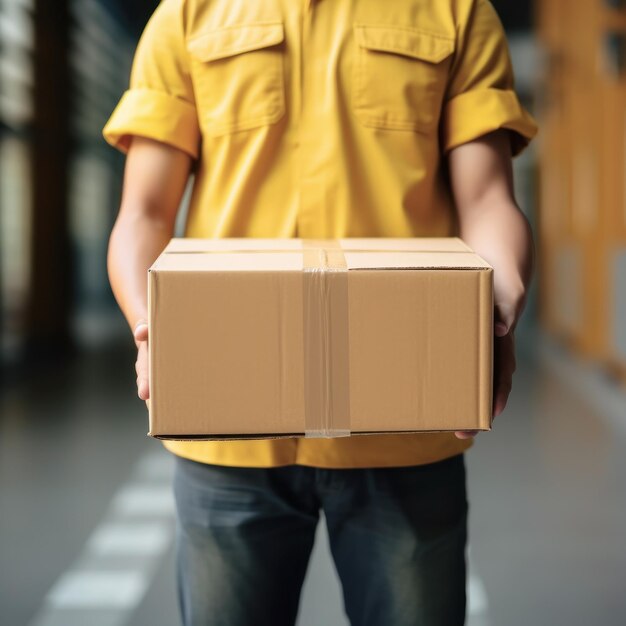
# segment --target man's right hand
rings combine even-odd
[[[134,337],[138,352],[135,366],[137,377],[137,383],[138,397],[145,401],[149,407],[149,373],[148,350],[148,338],[149,334],[147,321],[141,318],[136,324],[134,330]]]

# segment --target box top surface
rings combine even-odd
[[[477,255],[460,238],[357,238],[312,240],[293,238],[280,239],[238,238],[204,239],[196,238],[172,238],[150,269],[151,271],[168,272],[203,271],[302,271],[306,263],[307,267],[324,267],[327,261],[326,252],[336,260],[340,258],[343,265],[347,270],[378,269],[466,269],[481,270],[490,269],[490,265]]]

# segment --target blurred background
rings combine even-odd
[[[157,0],[0,0],[0,625],[5,626],[104,626],[178,624],[172,544],[171,460],[158,442],[146,438],[147,412],[135,391],[134,342],[111,293],[105,268],[108,239],[119,205],[123,157],[104,143],[100,131],[126,87],[134,48]],[[626,192],[626,2],[619,0],[551,0],[506,2],[493,1],[508,31],[519,96],[540,121],[540,136],[515,163],[518,200],[535,229],[539,270],[517,339],[520,361],[509,406],[491,433],[479,436],[468,458],[471,517],[470,534],[469,625],[524,626],[530,624],[616,626],[624,623],[626,564]],[[337,584],[322,525],[303,592],[299,626],[346,626]]]

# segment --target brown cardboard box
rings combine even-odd
[[[173,238],[149,270],[150,435],[163,439],[216,439],[315,436],[470,429],[488,430],[491,426],[493,309],[491,267],[457,238],[304,240],[298,239],[206,239]]]

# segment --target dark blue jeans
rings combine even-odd
[[[370,469],[323,469],[296,465],[276,468],[236,468],[198,463],[177,457],[174,489],[178,514],[177,537],[177,570],[180,607],[184,626],[293,626],[320,510],[325,513],[333,558],[342,585],[345,610],[352,626],[461,626],[465,620],[465,552],[468,511],[463,454],[440,462],[419,466]]]

